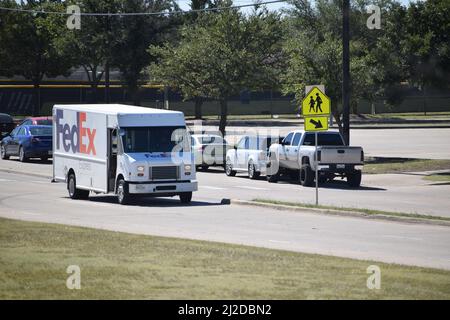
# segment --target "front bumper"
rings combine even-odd
[[[197,191],[198,189],[198,185],[197,181],[170,181],[168,182],[155,182],[151,183],[133,182],[128,182],[129,187],[128,188],[130,194],[153,194],[176,195],[181,193]]]
[[[43,157],[52,157],[52,150],[44,149],[28,149],[30,150],[25,150],[25,156],[29,158],[38,157],[36,158]]]

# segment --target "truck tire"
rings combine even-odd
[[[248,165],[248,177],[251,179],[255,180],[259,178],[260,176],[260,172],[256,170],[256,169],[252,161],[250,161]]]
[[[186,204],[191,202],[192,198],[192,192],[184,192],[179,195],[181,203],[185,203]]]
[[[270,183],[277,183],[279,179],[279,173],[274,174],[276,175],[267,175],[267,181]]]
[[[124,179],[119,179],[118,183],[117,184],[117,193],[118,203],[122,205],[126,205],[131,203],[133,199],[132,198],[131,194],[129,193],[128,184]]]
[[[307,186],[308,187],[313,186],[314,180],[315,180],[314,173],[309,164],[306,164],[301,166],[299,177],[300,184],[303,186]]]
[[[237,172],[232,169],[232,165],[230,159],[227,159],[225,167],[225,172],[227,176],[235,176]]]
[[[1,159],[6,160],[10,159],[9,158],[9,157],[6,153],[6,149],[2,144],[0,147],[0,153]]]
[[[78,199],[87,199],[89,196],[89,191],[76,188],[76,178],[74,173],[71,173],[68,178],[67,186],[69,195],[70,198],[75,200]]]
[[[357,188],[359,187],[361,183],[362,175],[361,170],[357,170],[347,175],[347,182],[349,186],[353,188]]]
[[[28,160],[25,154],[25,152],[22,146],[20,146],[19,151],[19,161],[22,162],[26,162]]]

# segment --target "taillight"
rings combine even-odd
[[[320,162],[321,160],[321,150],[318,150],[317,153],[317,161]]]
[[[365,151],[361,150],[361,162],[364,162],[364,152]]]

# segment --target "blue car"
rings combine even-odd
[[[18,156],[20,161],[24,162],[31,158],[39,158],[43,161],[47,161],[52,155],[52,126],[32,125],[22,125],[17,127],[6,137],[0,142],[0,150],[1,158],[7,160],[11,156]]]

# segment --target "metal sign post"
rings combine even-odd
[[[331,100],[324,93],[325,89],[324,86],[307,86],[307,91],[305,97],[302,102],[302,114],[304,118],[304,130],[307,132],[315,132],[315,152],[314,150],[315,157],[314,161],[315,167],[315,175],[316,197],[315,203],[317,207],[319,203],[318,195],[319,183],[319,175],[318,168],[319,164],[318,155],[318,131],[327,131],[329,128],[329,118],[331,114]]]
[[[318,156],[318,133],[316,130],[315,135],[315,177],[316,195],[316,205],[317,207],[319,202],[318,197],[318,163],[319,165]]]

